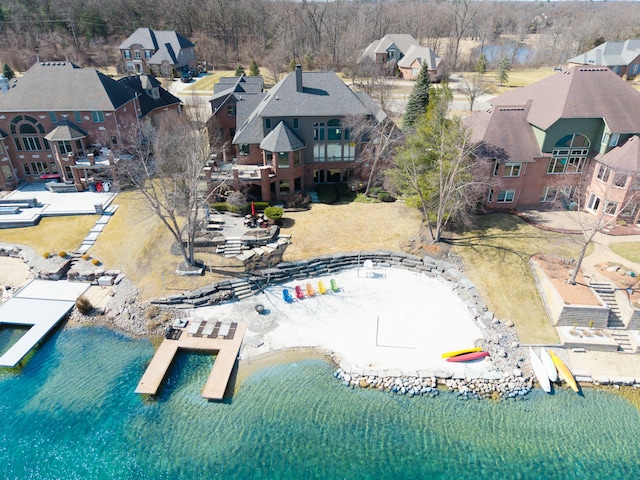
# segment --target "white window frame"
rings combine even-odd
[[[614,187],[623,189],[626,187],[628,180],[629,176],[625,173],[615,173],[614,171],[614,176],[612,184]],[[620,182],[620,181],[623,177],[624,181],[625,182]]]
[[[550,203],[555,202],[559,192],[559,188],[556,186],[546,186],[543,188],[543,192],[540,198],[540,202],[545,203]]]
[[[602,164],[600,164],[598,169],[596,175],[597,180],[602,181],[600,182],[606,183],[608,182],[611,171],[612,170],[608,167]]]
[[[497,203],[512,203],[514,202],[516,190],[514,189],[506,189],[508,190],[503,190],[498,192]]]
[[[519,177],[522,169],[522,163],[516,162],[511,162],[509,163],[505,163],[503,177]]]
[[[600,205],[601,201],[600,197],[593,193],[590,193],[590,195],[587,204],[586,209],[592,212],[593,213],[597,213],[598,209]]]
[[[618,202],[610,201],[609,201],[605,203],[604,212],[607,215],[615,216],[619,206]]]

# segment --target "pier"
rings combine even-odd
[[[222,400],[240,349],[247,327],[247,323],[236,323],[229,325],[218,325],[213,322],[214,326],[209,337],[203,335],[206,325],[194,329],[194,323],[188,328],[175,329],[181,333],[173,338],[165,338],[152,359],[134,393],[152,395],[157,394],[176,354],[181,350],[204,351],[217,353],[212,369],[200,396],[208,400]]]

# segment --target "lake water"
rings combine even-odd
[[[210,355],[180,354],[157,401],[147,401],[133,392],[154,350],[147,340],[133,340],[103,328],[67,328],[53,334],[20,370],[0,369],[0,478],[7,479],[266,479],[495,478],[549,479],[560,478],[639,478],[640,413],[627,401],[611,393],[587,389],[583,398],[563,389],[550,396],[537,391],[521,401],[463,401],[446,392],[433,399],[346,388],[332,376],[333,367],[322,360],[308,360],[261,369],[247,378],[228,402],[208,403],[199,396],[213,361]]]

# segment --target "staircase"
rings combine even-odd
[[[249,297],[253,295],[250,284],[247,280],[243,279],[235,279],[230,282],[232,286],[235,295],[239,300]]]
[[[612,331],[609,332],[618,345],[619,350],[625,353],[633,353],[633,349],[631,345],[629,334],[625,329],[626,327],[620,316],[620,309],[615,298],[615,292],[613,286],[609,283],[592,283],[591,286],[603,300],[609,308],[609,312],[607,328]]]
[[[225,258],[232,258],[237,256],[241,253],[242,249],[242,243],[240,237],[227,237],[224,244],[220,246],[216,249],[216,253],[219,254],[224,255]]]

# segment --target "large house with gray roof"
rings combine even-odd
[[[544,208],[554,205],[584,209],[595,214],[604,213],[634,223],[640,221],[640,210],[637,197],[640,178],[640,152],[638,148],[640,131],[640,93],[609,69],[601,67],[574,67],[530,85],[510,91],[493,99],[491,108],[468,117],[473,141],[480,146],[480,154],[494,161],[493,175],[499,178],[500,187],[488,192],[484,205],[491,209],[512,209],[518,207]]]
[[[398,62],[404,57],[411,47],[420,47],[420,44],[409,34],[386,34],[383,38],[373,41],[359,56],[357,63],[361,64],[365,63],[379,65],[384,69],[385,74],[390,75],[395,74]]]
[[[578,65],[587,66],[602,66],[610,69],[619,76],[625,76],[629,79],[634,78],[640,71],[640,39],[629,39],[625,41],[612,41],[606,42],[586,52],[568,60],[569,67]]]
[[[416,80],[420,72],[423,67],[427,68],[431,82],[439,82],[442,78],[444,71],[444,66],[441,57],[436,54],[433,50],[428,47],[424,47],[412,45],[406,52],[402,59],[396,64],[403,79]]]
[[[150,28],[139,28],[120,44],[119,48],[125,71],[134,74],[143,74],[150,73],[157,76],[168,77],[188,71],[196,69],[197,65],[195,51],[195,45],[187,39],[174,31],[157,31]]]
[[[155,78],[145,75],[127,78],[117,81],[93,69],[83,68],[66,61],[62,62],[38,62],[12,84],[12,88],[0,96],[0,190],[14,189],[21,184],[51,180],[72,183],[78,191],[94,186],[96,182],[111,176],[116,159],[110,149],[122,145],[123,130],[129,125],[145,121],[159,122],[161,116],[174,114],[180,111],[180,100],[163,89]]]
[[[262,82],[245,76],[237,80],[234,86],[216,93],[211,101],[213,114],[210,123],[215,122],[217,128],[230,119],[234,120],[232,144],[236,147],[233,169],[235,188],[246,188],[253,199],[268,201],[285,201],[292,195],[325,183],[346,183],[354,179],[356,163],[360,154],[362,139],[352,136],[353,119],[376,123],[385,119],[385,114],[367,94],[354,92],[333,72],[304,72],[298,67],[267,92],[262,92]],[[215,171],[210,171],[210,178],[215,177]]]

